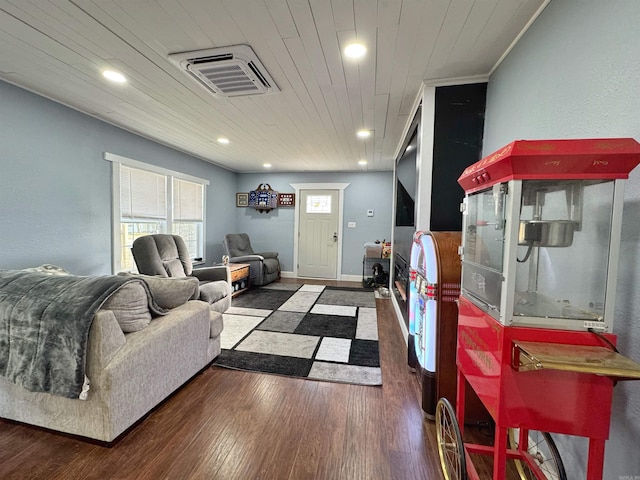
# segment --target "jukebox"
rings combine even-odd
[[[438,398],[445,397],[455,404],[456,390],[456,343],[458,316],[457,304],[460,290],[461,264],[458,249],[461,242],[461,231],[422,232],[418,231],[414,234],[411,252],[409,293],[409,312],[410,328],[408,364],[416,371],[421,389],[421,404],[427,418],[431,420],[435,418],[436,405]],[[465,419],[467,423],[486,423],[489,419],[486,411],[471,389],[467,387],[467,405]]]
[[[457,352],[457,404],[454,419],[446,402],[439,402],[436,415],[441,462],[446,475],[456,471],[478,478],[468,453],[482,453],[494,456],[493,480],[504,479],[506,458],[516,458],[528,465],[535,478],[546,478],[527,451],[527,431],[532,430],[580,436],[589,438],[587,480],[602,478],[605,442],[609,435],[613,384],[618,380],[640,379],[640,365],[616,352],[613,327],[624,183],[630,171],[640,163],[640,145],[632,139],[589,139],[583,140],[515,141],[466,169],[458,180],[467,193],[463,204],[462,283],[459,305]],[[496,423],[494,447],[461,443],[463,425],[466,384],[471,386]],[[520,433],[518,451],[508,449],[507,430],[518,428]],[[458,445],[457,455],[451,455],[451,445]]]
[[[454,242],[449,242],[452,246],[459,242],[460,232],[426,233],[418,230],[414,235],[411,252],[409,295],[409,330],[411,337],[409,344],[409,365],[416,369],[422,393],[422,408],[430,420],[434,418],[437,398],[436,373],[438,327],[438,319],[443,300],[450,302],[454,301],[459,293],[459,279],[460,267],[458,258],[456,272],[452,272],[455,284],[443,282],[439,254],[436,241],[438,235],[453,236]],[[449,248],[449,256],[456,255],[455,249]],[[447,319],[455,321],[455,317]]]

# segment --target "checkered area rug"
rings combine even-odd
[[[233,299],[232,306],[224,315],[224,328],[221,336],[222,352],[214,362],[215,366],[326,381],[367,385],[382,385],[379,353],[375,296],[373,291],[363,289],[277,283],[253,289]]]

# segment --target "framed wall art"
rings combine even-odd
[[[247,193],[236,193],[236,207],[245,207],[249,206],[249,194]]]
[[[273,190],[269,184],[264,183],[259,185],[256,189],[249,192],[248,206],[253,207],[261,213],[268,212],[277,207],[278,192]]]
[[[279,193],[278,196],[278,207],[295,207],[295,193]]]

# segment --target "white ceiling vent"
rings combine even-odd
[[[214,94],[226,97],[273,93],[281,91],[257,57],[251,47],[247,45],[237,45],[228,47],[202,50],[179,53],[169,55],[169,59],[202,85]]]

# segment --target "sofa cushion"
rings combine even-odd
[[[151,315],[149,311],[147,294],[142,283],[138,282],[130,282],[123,285],[110,296],[103,304],[101,309],[106,310],[111,310],[114,314],[123,332],[127,333],[141,330],[150,324],[151,319]]]
[[[200,283],[200,299],[210,304],[218,301],[231,294],[231,290],[228,282],[224,281],[213,281],[213,282]]]
[[[217,338],[221,333],[223,329],[223,317],[221,313],[214,311],[210,311],[209,316],[210,314],[210,338]]]
[[[192,299],[198,298],[199,281],[194,277],[174,278],[153,276],[137,274],[136,275],[126,272],[121,272],[117,275],[126,276],[132,276],[143,279],[147,284],[154,300],[161,308],[172,309],[181,305]]]
[[[158,305],[163,308],[172,309],[177,307],[185,303],[196,296],[199,288],[199,283],[198,279],[194,277],[174,278],[166,278],[147,276],[141,276],[148,284],[153,297]]]
[[[186,275],[183,264],[180,260],[176,258],[171,260],[163,261],[163,266],[167,273],[169,277],[186,277]]]

